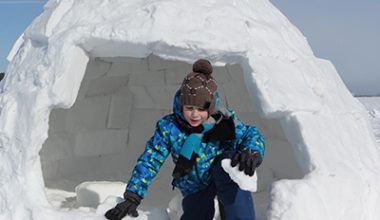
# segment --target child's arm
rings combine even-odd
[[[256,127],[252,125],[246,125],[242,122],[234,115],[236,137],[238,141],[238,150],[242,151],[247,150],[255,151],[259,153],[262,159],[264,157],[265,149],[265,145],[264,138]]]
[[[232,111],[232,117],[234,121],[235,126],[235,130],[237,145],[237,151],[231,159],[231,166],[233,167],[239,164],[239,170],[244,172],[246,175],[253,176],[256,169],[262,163],[264,155],[265,150],[264,139],[262,135],[261,135],[256,127],[251,125],[246,125],[237,118]]]
[[[137,194],[142,198],[144,198],[148,188],[165,160],[170,153],[169,138],[169,131],[167,121],[164,119],[162,119],[157,122],[156,127],[154,134],[146,144],[145,151],[141,154],[133,171],[131,177],[129,181],[126,189]]]

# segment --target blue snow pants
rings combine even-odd
[[[221,215],[222,219],[231,220],[255,220],[255,214],[251,192],[242,190],[228,175],[221,166],[221,159],[218,159],[214,165],[213,170],[213,180],[209,186],[203,190],[187,196],[182,200],[183,214],[180,220],[212,220],[215,212],[214,205],[214,199],[216,195],[219,202],[219,206],[222,206]]]

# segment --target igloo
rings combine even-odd
[[[363,107],[349,92],[339,77],[334,67],[329,61],[315,57],[303,35],[267,0],[205,1],[162,1],[50,0],[45,6],[42,14],[35,19],[16,43],[9,56],[10,61],[5,79],[1,82],[0,161],[0,219],[90,219],[101,218],[101,214],[75,209],[56,209],[50,204],[45,192],[45,187],[71,191],[80,183],[86,181],[127,181],[138,155],[143,151],[145,142],[152,134],[156,120],[171,111],[173,96],[183,78],[191,69],[191,65],[197,58],[208,58],[215,67],[214,75],[219,85],[221,105],[234,109],[242,121],[257,125],[266,138],[267,151],[264,163],[258,171],[259,186],[254,198],[258,219],[379,219],[380,191],[379,177],[380,171],[379,151]],[[142,204],[164,208],[175,194],[170,187],[173,164],[168,158]]]

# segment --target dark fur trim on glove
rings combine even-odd
[[[212,116],[218,123],[207,133],[206,134],[204,139],[209,140],[222,141],[220,142],[233,140],[236,138],[235,131],[235,126],[234,122],[232,118],[227,118],[220,114],[215,116],[213,114]],[[216,117],[222,117],[221,119]]]

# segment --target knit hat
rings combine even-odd
[[[193,65],[193,72],[189,73],[184,79],[181,86],[181,93],[180,98],[181,106],[188,105],[192,105],[203,109],[207,109],[209,113],[213,113],[215,110],[217,84],[211,75],[213,70],[211,64],[208,60],[204,59],[198,59]]]

